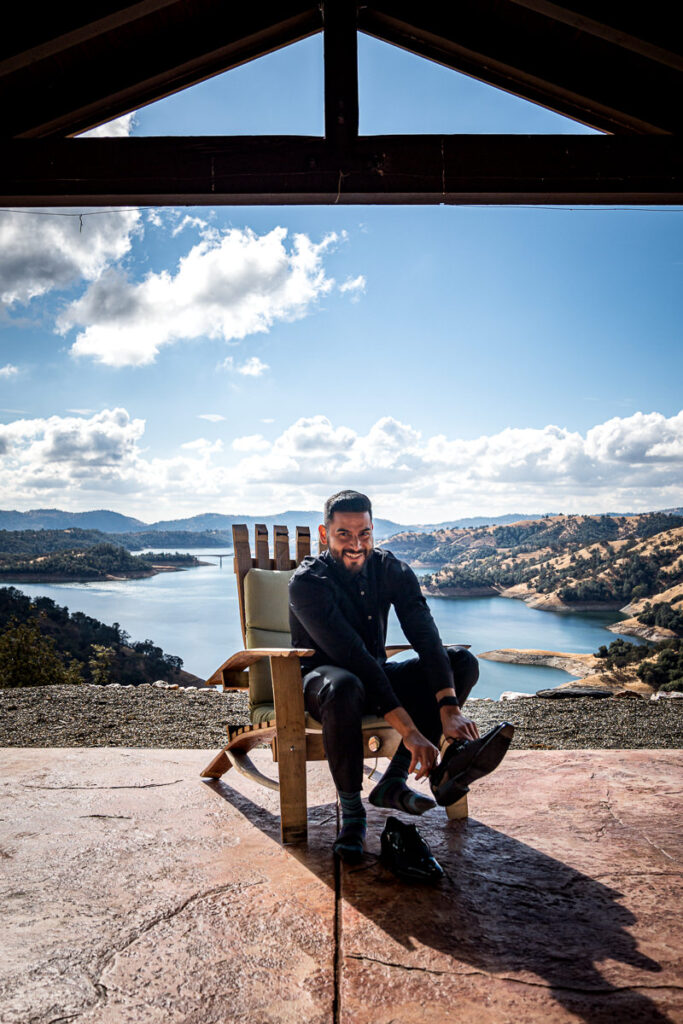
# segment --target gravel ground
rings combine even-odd
[[[21,747],[85,747],[108,746],[209,749],[226,743],[226,724],[248,724],[246,693],[221,694],[213,690],[165,690],[146,685],[137,687],[55,686],[0,689],[0,746]],[[505,719],[516,725],[515,749],[630,748],[679,748],[683,746],[683,699],[614,698],[583,698],[556,700],[533,698],[502,702],[472,699],[466,708],[482,732]]]

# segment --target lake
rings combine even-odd
[[[32,597],[47,596],[72,611],[81,611],[109,624],[117,622],[136,640],[150,639],[167,653],[181,657],[187,670],[206,679],[230,654],[242,648],[237,597],[231,558],[224,558],[222,567],[213,564],[138,580],[50,584],[16,583],[17,588]],[[488,597],[458,599],[429,597],[428,602],[444,642],[470,644],[475,654],[492,649],[510,647],[591,653],[617,637],[604,627],[622,618],[617,612],[557,613],[535,610],[516,600]],[[482,661],[480,680],[473,694],[497,699],[504,690],[532,691],[557,685],[572,678],[559,670]],[[394,643],[405,642],[396,619],[391,615],[388,640]],[[188,552],[203,559],[217,558],[211,550]]]

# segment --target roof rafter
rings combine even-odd
[[[26,138],[74,135],[322,30],[320,6],[307,0],[273,0],[245,6],[217,3],[213,0],[194,0],[190,3],[176,1],[133,5],[138,17],[110,26],[111,18],[86,25],[44,44],[51,51],[42,58],[33,60],[30,52],[12,56],[11,70],[3,74],[0,65],[0,97],[9,97],[3,105],[1,134]],[[87,45],[77,40],[87,33]],[[104,26],[101,32],[93,31],[97,24]]]
[[[521,0],[458,0],[457,4],[395,0],[371,0],[359,10],[358,24],[360,30],[602,130],[619,133],[669,133],[683,130],[683,117],[679,100],[683,76],[673,65],[675,54],[667,64],[618,43],[619,32],[597,34],[586,25],[581,31],[570,19],[551,16],[551,10],[561,5]]]

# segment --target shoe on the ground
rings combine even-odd
[[[514,725],[504,721],[476,740],[456,740],[448,744],[439,763],[430,773],[430,786],[437,803],[442,806],[448,806],[457,801],[469,791],[469,784],[490,773],[501,763],[510,745],[514,732]]]
[[[429,846],[422,837],[414,824],[405,824],[395,817],[391,815],[387,820],[381,839],[381,859],[397,877],[405,881],[435,884],[443,877],[444,872],[432,854]]]

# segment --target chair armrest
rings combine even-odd
[[[314,650],[290,648],[275,648],[271,649],[253,649],[240,651],[234,654],[223,663],[206,681],[207,686],[219,685],[223,683],[223,672],[240,672],[265,657],[299,658],[313,656]]]
[[[386,648],[386,653],[387,659],[391,658],[396,654],[405,651],[409,650],[413,650],[412,645],[388,645]]]
[[[396,654],[408,650],[412,650],[414,649],[412,645],[388,645],[386,648],[386,655],[388,660]],[[457,646],[469,649],[471,645],[467,644],[459,644],[457,645],[443,645],[446,646]]]

